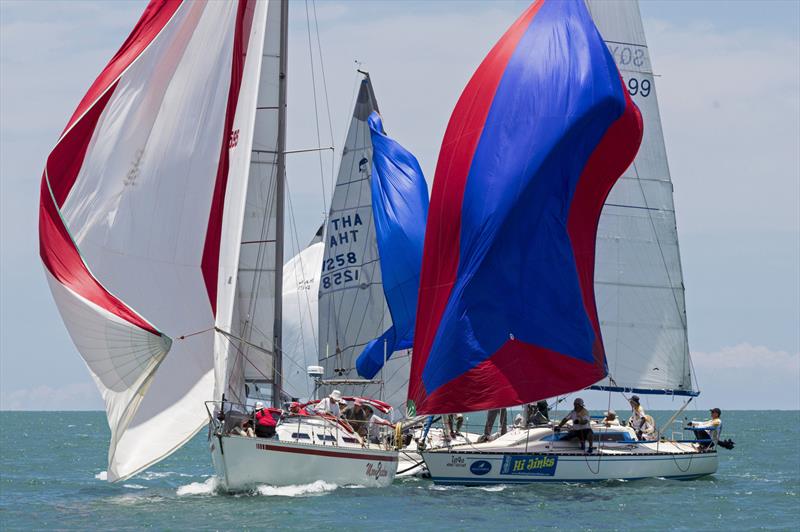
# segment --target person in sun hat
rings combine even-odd
[[[585,407],[584,401],[580,398],[575,398],[573,405],[573,410],[568,413],[554,429],[557,433],[567,421],[573,421],[568,435],[562,440],[570,440],[578,437],[582,451],[585,451],[585,446],[587,439],[589,443],[589,453],[593,453],[593,432],[590,427],[591,419],[589,412]]]
[[[631,407],[632,413],[628,421],[628,425],[636,431],[637,436],[640,440],[643,438],[642,434],[644,426],[647,421],[645,411],[640,403],[640,398],[636,395],[632,395],[629,400],[629,403]]]
[[[314,407],[315,414],[329,414],[337,417],[341,416],[340,404],[343,403],[341,391],[337,390],[333,390],[329,395],[318,402]]]
[[[715,407],[710,410],[711,419],[704,422],[689,422],[688,425],[695,433],[696,439],[701,440],[711,440],[700,443],[701,448],[705,449],[710,447],[718,442],[722,427],[721,410]]]

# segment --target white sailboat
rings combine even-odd
[[[290,396],[283,383],[282,302],[288,4],[287,0],[150,3],[129,37],[84,97],[47,161],[42,181],[40,216],[41,255],[53,295],[70,334],[104,396],[112,435],[109,451],[108,480],[128,479],[178,449],[211,421],[209,447],[222,487],[236,491],[257,483],[294,484],[323,480],[340,484],[387,485],[394,476],[398,452],[383,445],[367,446],[346,424],[321,416],[287,416],[277,428],[277,439],[249,438],[230,434],[238,413],[258,399],[278,405]]]
[[[605,201],[598,224],[594,289],[607,366],[607,376],[590,388],[614,392],[684,396],[689,398],[679,412],[699,393],[693,384],[686,330],[686,313],[672,192],[651,65],[637,2],[624,0],[586,0],[586,4],[619,69],[627,91],[640,110],[643,124],[643,139],[635,159],[613,187]],[[632,427],[592,421],[596,451],[588,456],[575,440],[567,440],[568,433],[554,430],[554,424],[529,428],[517,427],[495,440],[466,447],[423,452],[427,466],[435,483],[476,485],[552,481],[585,481],[658,477],[688,480],[715,473],[719,464],[715,446],[695,438],[671,440],[665,430],[650,441],[641,441]]]

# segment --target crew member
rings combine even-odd
[[[461,435],[460,430],[463,424],[464,418],[463,414],[458,413],[456,414],[451,414],[443,416],[445,432],[445,438],[454,438]]]
[[[576,398],[573,403],[574,409],[566,415],[555,429],[557,433],[567,421],[573,421],[568,436],[563,440],[569,440],[577,437],[579,439],[581,451],[585,451],[585,444],[588,439],[589,443],[589,453],[593,453],[593,432],[590,427],[591,419],[589,412],[585,407],[584,401],[580,398]]]
[[[640,404],[640,398],[636,395],[634,395],[628,400],[632,410],[632,414],[628,421],[628,425],[635,430],[638,439],[642,440],[642,433],[646,419],[646,414],[643,408]]]
[[[342,417],[346,419],[357,433],[365,440],[367,437],[368,429],[367,424],[373,411],[367,411],[368,405],[364,405],[361,399],[356,398],[353,404],[346,407],[342,413]]]
[[[532,426],[547,425],[549,422],[549,407],[546,400],[541,400],[533,404],[527,404],[525,408],[525,425],[529,427]]]
[[[255,421],[256,419],[255,435],[264,438],[270,438],[274,436],[276,432],[276,426],[277,424],[269,409],[265,408],[262,402],[257,402],[255,406]]]
[[[701,440],[707,440],[699,444],[702,449],[707,449],[718,442],[722,426],[721,415],[721,410],[716,407],[710,410],[711,419],[704,422],[689,422],[688,425],[695,433],[696,439]]]
[[[338,390],[333,390],[328,397],[326,397],[319,401],[314,407],[314,411],[318,414],[329,414],[337,417],[341,416],[340,405],[343,401],[341,392]]]
[[[496,409],[487,411],[487,417],[484,429],[483,435],[478,439],[478,443],[490,441],[495,421],[499,414],[500,420],[499,422],[500,426],[500,434],[502,435],[507,432],[507,409]]]
[[[601,422],[603,424],[607,427],[614,425],[615,427],[620,425],[619,419],[617,417],[616,413],[613,409],[609,409],[604,415],[604,417]]]

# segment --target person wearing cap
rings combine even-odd
[[[338,390],[333,390],[328,397],[326,397],[319,401],[314,407],[314,412],[318,414],[329,414],[337,417],[341,417],[340,405],[343,401],[341,392]]]
[[[695,433],[696,439],[701,440],[711,440],[700,443],[701,448],[705,449],[710,447],[718,442],[722,426],[721,415],[721,410],[715,407],[710,410],[711,419],[704,422],[689,422],[688,425]]]
[[[255,418],[256,422],[255,433],[256,437],[269,438],[274,436],[276,432],[276,426],[277,424],[269,409],[265,408],[262,402],[258,401],[255,406]]]
[[[621,425],[615,411],[613,409],[609,409],[608,411],[604,413],[604,417],[601,422],[603,424],[607,427],[609,427],[613,425],[617,426]]]
[[[573,403],[574,409],[567,414],[555,428],[556,432],[560,431],[561,427],[568,421],[573,421],[568,436],[562,439],[564,440],[579,439],[581,450],[586,451],[585,446],[587,439],[589,443],[589,453],[593,453],[593,441],[594,437],[592,429],[590,427],[591,419],[589,411],[585,407],[585,402],[580,398],[576,398]]]
[[[366,439],[368,431],[367,424],[372,414],[371,407],[368,412],[369,405],[364,405],[363,401],[359,398],[356,398],[352,405],[347,406],[342,413],[342,417],[346,419],[357,433],[364,439]]]
[[[628,400],[632,410],[632,414],[627,424],[636,431],[637,438],[642,441],[643,437],[642,434],[647,421],[645,412],[640,403],[640,398],[636,395],[634,395]]]

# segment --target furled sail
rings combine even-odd
[[[384,293],[393,323],[382,335],[369,343],[356,361],[358,374],[369,379],[374,378],[382,368],[386,358],[391,357],[394,352],[412,347],[424,237],[424,231],[429,202],[427,185],[418,162],[415,157],[398,143],[386,135],[379,115],[373,111],[368,120],[373,148],[372,203]]]
[[[617,64],[630,94],[643,114],[644,132],[641,148],[633,163],[613,188],[607,200],[599,222],[595,282],[595,291],[608,364],[609,375],[599,386],[605,389],[625,389],[643,393],[696,394],[692,385],[690,356],[688,346],[684,290],[673,200],[673,190],[666,155],[652,68],[637,1],[624,0],[588,0],[589,9]]]
[[[593,294],[595,234],[602,204],[614,183],[634,158],[641,136],[641,117],[630,99],[611,56],[582,1],[539,0],[522,14],[485,58],[463,92],[449,121],[437,165],[426,232],[409,392],[409,409],[421,414],[483,410],[524,403],[584,388],[605,377],[606,368]]]
[[[207,422],[202,403],[215,397],[215,373],[225,361],[215,355],[215,328],[227,330],[234,285],[227,274],[235,270],[238,259],[239,236],[255,110],[254,84],[257,80],[267,4],[251,2],[166,2],[153,0],[123,45],[84,96],[45,164],[40,201],[40,252],[53,296],[73,341],[83,357],[105,401],[111,433],[108,480],[125,479],[175,451]]]
[[[352,119],[348,130],[325,231],[325,246],[319,290],[319,360],[325,371],[324,379],[359,380],[356,368],[356,359],[367,344],[392,326],[391,316],[384,295],[375,226],[373,217],[371,184],[373,148],[368,121],[369,115],[379,110],[368,74],[361,82]],[[376,383],[337,385],[345,394],[380,398],[395,406],[404,405],[409,365],[409,355],[401,352],[394,355],[383,368],[383,389]],[[326,393],[333,387],[323,387],[322,393]]]
[[[304,401],[313,398],[314,384],[307,375],[307,366],[317,365],[318,333],[318,293],[322,259],[325,247],[322,241],[323,226],[308,246],[285,264],[283,271],[283,388],[288,395]]]

